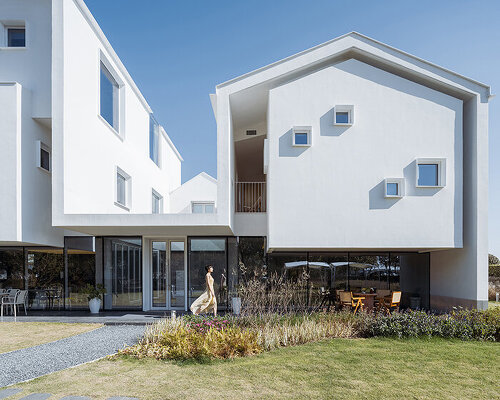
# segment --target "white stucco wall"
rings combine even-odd
[[[146,214],[151,213],[152,188],[162,195],[168,209],[168,193],[180,184],[180,159],[171,151],[165,137],[161,135],[160,152],[163,158],[159,168],[149,157],[149,107],[132,87],[132,83],[125,74],[117,61],[73,0],[61,2],[56,0],[58,4],[54,21],[55,30],[63,28],[65,40],[54,47],[54,56],[56,62],[62,61],[58,67],[63,73],[62,80],[54,81],[55,89],[62,91],[63,101],[55,118],[62,118],[54,124],[54,135],[61,151],[54,155],[61,158],[55,162],[56,171],[63,184],[54,185],[54,197],[63,198],[63,209],[65,214],[120,214],[128,212],[115,205],[116,166],[131,176],[131,192],[130,213]],[[120,131],[121,139],[99,116],[99,97],[100,61],[103,57],[110,64],[124,92],[121,104],[122,124]]]
[[[351,59],[289,82],[270,90],[268,119],[269,167],[267,176],[269,248],[433,248],[462,247],[462,101],[373,67],[356,60]],[[441,189],[415,188],[415,158],[435,158],[446,158],[446,186]],[[354,105],[354,125],[350,127],[333,127],[333,109],[335,105]],[[406,196],[399,200],[384,198],[384,178],[405,178]],[[292,147],[292,131],[293,126],[312,126],[312,147]]]
[[[203,172],[197,175],[179,187],[170,194],[170,213],[192,213],[192,202],[214,202],[217,208],[217,182],[214,178]]]

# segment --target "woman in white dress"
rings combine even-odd
[[[205,292],[194,301],[191,306],[190,309],[195,315],[199,315],[201,313],[207,313],[213,311],[214,316],[218,315],[217,314],[217,303],[213,284],[215,279],[212,277],[213,267],[212,265],[207,265],[205,268],[207,272],[205,277],[206,279],[206,288]]]

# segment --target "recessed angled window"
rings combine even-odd
[[[25,47],[26,45],[26,31],[24,27],[8,27],[6,28],[7,32],[7,47]]]
[[[292,128],[293,140],[292,145],[295,146],[311,146],[312,138],[312,128],[309,126],[297,126]]]
[[[37,158],[37,167],[47,172],[50,172],[51,168],[51,161],[50,148],[42,142],[37,140],[36,144]]]
[[[247,136],[253,136],[257,135],[257,131],[255,130],[247,130],[246,133]]]
[[[388,178],[384,180],[385,193],[385,197],[388,198],[400,198],[404,196],[404,179],[402,178]]]
[[[430,187],[441,187],[445,186],[446,171],[445,166],[445,159],[418,159],[416,163],[417,168],[416,175],[416,186],[421,188]]]
[[[129,209],[131,205],[131,179],[130,175],[126,174],[123,170],[117,167],[116,170],[116,189],[115,204],[123,208]]]
[[[192,213],[197,214],[203,214],[201,213],[207,214],[211,214],[215,212],[215,203],[213,202],[192,202]]]
[[[159,157],[159,135],[160,127],[152,114],[150,114],[150,123],[149,146],[149,150],[150,158],[156,165],[160,166]]]
[[[163,198],[158,192],[153,189],[152,192],[152,213],[154,214],[158,214],[162,213]]]
[[[101,61],[100,68],[100,115],[117,133],[119,130],[119,85],[107,67]]]
[[[354,105],[336,105],[334,108],[334,125],[347,126],[354,124]]]

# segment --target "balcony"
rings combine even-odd
[[[235,189],[235,212],[248,213],[259,213],[266,212],[267,201],[266,188],[266,182],[237,182]]]

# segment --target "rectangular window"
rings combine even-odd
[[[343,126],[352,125],[354,121],[354,105],[336,105],[334,108],[334,125],[339,125]]]
[[[7,28],[7,46],[10,47],[25,47],[26,43],[25,32],[25,28],[20,27],[16,27],[14,28]]]
[[[439,168],[438,164],[418,164],[419,173],[418,182],[418,186],[439,186]]]
[[[311,139],[312,131],[312,127],[308,126],[295,126],[292,130],[293,136],[293,140],[292,145],[295,146],[311,146],[312,138]]]
[[[347,112],[337,112],[336,115],[336,123],[339,124],[347,124],[349,121],[349,113]]]
[[[41,141],[40,140],[36,142],[36,146],[37,156],[36,161],[37,167],[47,172],[50,172],[51,168],[50,148]]]
[[[387,183],[387,195],[392,196],[397,196],[398,194],[398,184],[396,183]]]
[[[159,129],[160,129],[159,125],[151,113],[150,116],[150,127],[149,146],[150,158],[155,164],[159,166]]]
[[[386,178],[384,182],[385,182],[385,197],[388,198],[400,198],[404,196],[405,194],[405,189],[404,178]]]
[[[118,132],[119,130],[119,108],[118,104],[119,96],[119,86],[106,66],[101,61],[100,72],[100,115],[106,122]]]
[[[160,214],[162,211],[162,196],[158,194],[155,190],[153,190],[152,195],[152,213],[155,214]]]
[[[205,214],[214,213],[215,211],[215,206],[213,202],[193,202],[192,205],[192,213],[207,213]]]
[[[126,205],[126,183],[127,179],[123,175],[118,172],[117,175],[117,197],[116,202],[124,206]]]

